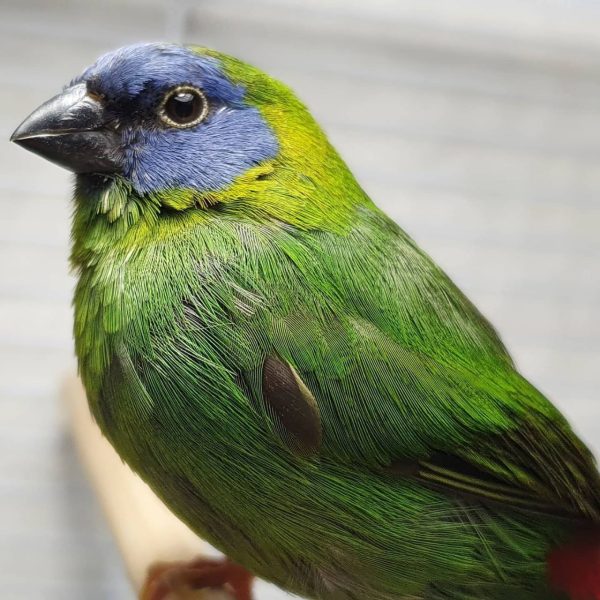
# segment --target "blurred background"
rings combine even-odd
[[[600,4],[593,0],[378,0],[367,2],[343,0],[198,0],[191,2],[72,0],[0,0],[0,462],[0,588],[3,599],[128,599],[134,597],[94,496],[77,461],[59,397],[61,378],[75,370],[71,334],[71,292],[74,284],[68,266],[71,175],[6,141],[19,122],[102,52],[133,41],[160,40],[195,42],[237,55],[291,84],[309,105],[370,195],[436,259],[497,327],[523,372],[561,408],[597,454],[600,450],[600,13]],[[257,600],[283,597],[281,593],[267,592]]]

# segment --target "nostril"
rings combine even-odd
[[[105,95],[92,89],[88,88],[86,93],[89,98],[96,102],[103,103],[104,103],[105,99]]]

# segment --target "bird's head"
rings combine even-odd
[[[127,213],[127,205],[133,203],[137,212],[150,211],[158,215],[163,211],[207,210],[214,205],[243,204],[255,212],[308,227],[332,218],[332,212],[351,202],[354,180],[304,106],[287,87],[257,69],[235,59],[203,48],[163,44],[136,44],[106,54],[76,77],[62,92],[39,107],[14,132],[12,140],[77,174],[77,187],[85,202],[101,203],[91,212],[105,214],[113,221]]]

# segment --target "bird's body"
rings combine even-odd
[[[238,563],[289,590],[319,600],[544,600],[566,598],[552,584],[566,585],[548,567],[548,559],[563,546],[600,526],[600,481],[592,456],[556,409],[519,374],[492,327],[424,252],[367,197],[304,107],[288,89],[247,65],[205,50],[139,45],[104,58],[79,78],[109,105],[116,86],[130,98],[173,86],[155,84],[165,55],[174,61],[175,83],[203,87],[211,107],[204,125],[172,132],[153,126],[123,132],[122,174],[83,173],[77,176],[72,261],[80,277],[75,298],[75,339],[80,368],[95,419],[119,453],[185,522]],[[600,587],[592,577],[575,600],[598,600]],[[205,145],[196,152],[196,137],[186,142],[182,132],[194,132]],[[116,108],[117,133],[129,126]],[[198,75],[180,76],[198,58]],[[168,142],[178,149],[161,158]],[[123,68],[142,56],[134,71]]]

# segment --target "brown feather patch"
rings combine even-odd
[[[295,453],[303,455],[314,455],[319,451],[322,439],[322,430],[319,410],[313,395],[293,368],[276,356],[268,356],[265,360],[263,367],[262,388],[266,408],[274,420],[278,433],[286,445]]]

